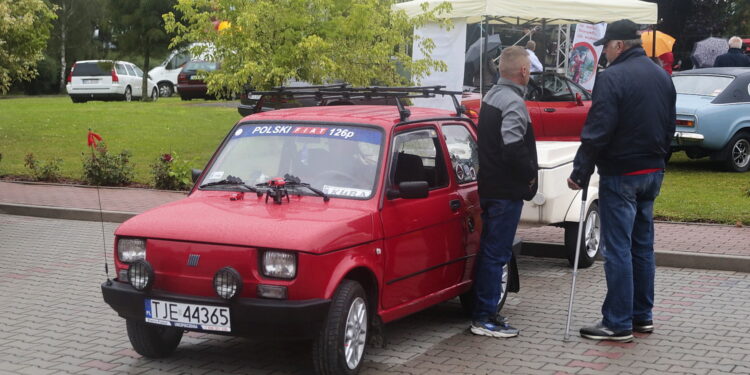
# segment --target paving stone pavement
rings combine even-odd
[[[658,267],[657,272],[657,292],[655,314],[656,333],[640,336],[631,344],[606,344],[582,339],[576,334],[579,327],[596,321],[604,292],[601,262],[579,272],[571,342],[562,343],[570,282],[570,271],[565,260],[520,257],[521,292],[509,296],[504,312],[521,331],[521,336],[511,339],[495,339],[470,335],[458,301],[450,301],[385,326],[388,344],[385,349],[369,347],[362,374],[709,374],[750,374],[750,274],[746,273]],[[102,242],[102,225],[96,222],[37,218],[22,216],[0,215],[0,374],[256,374],[311,373],[310,345],[305,342],[273,342],[198,333],[188,333],[173,356],[160,360],[145,359],[134,352],[128,342],[123,321],[102,301],[100,284],[104,279],[104,249],[111,263],[114,224],[104,223],[106,246]]]

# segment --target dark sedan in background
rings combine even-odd
[[[187,63],[178,76],[177,90],[182,100],[189,100],[198,98],[209,99],[215,99],[214,95],[209,95],[207,91],[207,85],[204,80],[206,74],[219,69],[219,64],[214,62],[193,60]]]

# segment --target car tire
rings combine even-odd
[[[173,327],[149,324],[144,322],[131,319],[127,319],[126,322],[128,337],[134,350],[145,357],[150,358],[161,358],[169,356],[176,349],[180,342],[184,331],[180,329]]]
[[[584,227],[582,234],[582,238],[578,266],[580,268],[587,268],[594,264],[597,255],[601,246],[601,233],[600,218],[597,201],[591,203],[585,216]],[[565,224],[565,247],[568,254],[569,265],[573,266],[575,259],[575,250],[577,239],[578,223],[569,223]]]
[[[127,86],[125,90],[125,92],[123,96],[124,101],[129,102],[133,101],[132,100],[132,91],[130,86]]]
[[[745,131],[741,131],[734,136],[727,144],[724,151],[725,155],[724,159],[727,167],[730,171],[739,172],[746,172],[750,167],[750,132]]]
[[[171,84],[167,83],[160,83],[159,85],[158,83],[159,96],[164,97],[170,97],[173,95],[174,91]]]
[[[334,293],[328,315],[318,336],[313,343],[313,362],[317,374],[357,374],[364,361],[364,351],[366,347],[369,330],[369,306],[365,291],[358,282],[351,280],[344,280]]]
[[[156,87],[152,89],[151,97],[151,101],[153,102],[155,102],[158,100],[159,96],[159,92]]]
[[[501,295],[498,303],[497,314],[499,314],[505,304],[509,290],[511,275],[516,267],[515,256],[512,256],[511,260],[503,268],[503,275],[501,281]],[[471,318],[474,307],[474,301],[475,297],[473,288],[470,290],[460,295],[459,297],[464,313]]]
[[[184,101],[189,101],[193,98],[187,97],[182,97],[181,95],[181,100]]]
[[[75,103],[84,103],[88,100],[81,98],[71,97],[72,102]]]

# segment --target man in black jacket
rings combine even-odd
[[[728,52],[717,57],[714,63],[714,67],[750,67],[750,58],[742,53],[741,49],[742,43],[742,39],[734,35],[728,42],[730,47]]]
[[[629,20],[620,20],[609,25],[603,38],[594,45],[603,45],[609,67],[597,77],[593,92],[592,106],[581,134],[581,144],[574,161],[574,168],[568,181],[571,190],[586,187],[596,164],[600,176],[599,191],[602,249],[605,259],[604,267],[607,281],[607,294],[602,307],[603,320],[597,325],[580,329],[581,337],[600,340],[629,341],[633,339],[632,332],[653,332],[652,316],[655,266],[653,247],[654,236],[653,205],[660,188],[664,173],[665,161],[675,129],[675,112],[676,92],[669,75],[647,57],[642,47],[637,25]]]
[[[501,76],[498,82],[483,98],[478,127],[479,166],[478,185],[483,223],[479,255],[477,260],[474,283],[475,303],[470,331],[475,334],[496,337],[513,337],[518,335],[518,331],[497,315],[503,268],[511,258],[513,240],[519,221],[524,199],[530,200],[536,192],[537,164],[535,139],[528,112],[523,98],[530,75],[530,60],[525,49],[515,45],[502,51],[499,67]]]

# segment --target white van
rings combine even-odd
[[[131,101],[133,97],[141,97],[142,91],[143,71],[134,64],[124,61],[100,60],[85,60],[74,63],[67,78],[66,90],[74,103],[81,103],[90,100],[120,100]],[[153,101],[158,98],[158,90],[152,80],[148,79],[148,92]]]
[[[195,59],[207,60],[208,51],[195,58],[190,54],[190,49],[196,46],[204,45],[208,46],[208,44],[202,43],[194,43],[185,48],[172,51],[165,61],[158,66],[149,71],[149,75],[156,83],[160,96],[164,97],[168,97],[176,92],[178,76],[184,65],[188,62]]]

